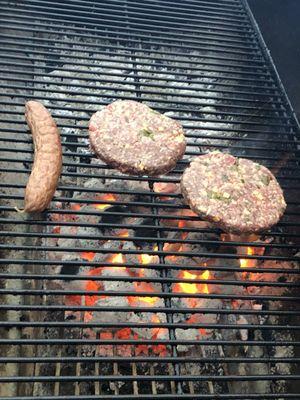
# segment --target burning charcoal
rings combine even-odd
[[[105,214],[100,218],[99,223],[99,227],[102,231],[103,230],[101,227],[101,223],[110,224],[118,224],[122,222],[122,219],[125,217],[122,215],[111,215],[109,214],[105,215]],[[115,206],[111,206],[105,209],[104,213],[118,212],[119,213],[127,213],[129,212],[128,207],[124,206],[116,205]]]
[[[146,193],[142,194],[138,194],[134,196],[133,201],[136,202],[151,203],[152,201],[152,196],[148,195],[150,194],[150,192],[146,190],[144,192]]]
[[[194,219],[188,220],[182,220],[181,222],[182,226],[187,228],[206,229],[210,229],[210,230],[214,227],[207,221],[202,221],[199,216],[195,214],[192,210],[188,209],[182,209],[180,213],[177,215],[181,216],[186,217],[191,217]]]
[[[286,292],[288,292],[288,288],[285,286],[276,287],[270,286],[255,286],[255,282],[263,282],[265,281],[278,282],[282,281],[283,283],[294,282],[297,280],[297,274],[291,274],[285,273],[280,274],[274,272],[266,274],[262,272],[251,272],[249,275],[249,279],[253,281],[253,286],[248,287],[248,292],[255,295],[259,294],[268,295],[282,295]],[[259,267],[267,270],[269,269],[284,269],[288,270],[299,269],[299,265],[297,262],[289,261],[268,260],[264,260],[260,262]]]
[[[133,240],[136,246],[140,248],[146,247],[152,249],[154,244],[153,240],[149,242],[148,243],[147,238],[156,238],[157,236],[157,232],[156,228],[153,228],[152,226],[155,226],[155,220],[151,218],[145,218],[144,220],[143,218],[141,225],[151,226],[151,227],[152,228],[143,227],[139,227],[134,229],[135,235],[135,237],[142,238],[144,239],[135,239]]]
[[[195,254],[199,254],[199,256],[195,257],[194,258],[200,262],[204,260],[200,253],[204,253],[217,252],[218,249],[220,245],[219,236],[214,233],[208,233],[190,232],[187,237],[187,240],[199,241],[199,243],[183,243],[181,251],[184,252],[194,252]],[[200,243],[204,241],[217,241],[218,243],[219,244],[202,243]]]
[[[97,240],[93,239],[99,235],[98,231],[95,227],[73,226],[62,226],[60,232],[62,234],[72,235],[72,238],[59,238],[57,242],[59,247],[74,247],[89,248],[97,246]],[[79,235],[85,236],[84,238],[80,238]]]
[[[78,274],[80,267],[79,265],[73,264],[66,264],[62,266],[60,272],[61,275],[74,275],[74,276]],[[71,279],[64,279],[64,281],[68,281]]]
[[[132,327],[132,331],[138,334],[141,338],[148,339],[156,339],[165,340],[169,338],[169,333],[168,329],[163,327],[148,328],[144,328]],[[158,312],[159,313],[143,313],[142,315],[139,313],[133,313],[132,318],[131,316],[130,322],[137,324],[141,322],[157,323],[157,324],[162,323],[167,323],[166,315]],[[159,307],[163,307],[163,300],[162,302]],[[146,305],[140,305],[145,306]]]
[[[81,155],[79,159],[80,161],[80,163],[86,164],[90,164],[91,162],[91,158],[87,156],[82,157]]]
[[[126,258],[129,263],[135,264],[139,264],[140,265],[136,268],[132,267],[129,268],[131,273],[133,273],[140,277],[151,278],[159,278],[160,276],[160,271],[156,269],[150,268],[147,267],[147,264],[158,264],[159,262],[159,257],[156,255],[150,255],[146,253],[144,254],[128,254],[127,253]],[[123,249],[135,249],[134,245],[130,242],[126,242],[126,244],[124,244]]]
[[[113,311],[103,311],[99,312],[93,312],[93,320],[104,322],[126,322],[130,321],[132,314],[131,312]],[[128,296],[107,296],[98,300],[95,304],[102,307],[115,307],[117,308],[128,307]],[[117,281],[104,281],[103,284],[104,291],[129,292],[133,290],[132,284],[131,282]],[[108,267],[107,271],[102,274],[108,273]],[[119,271],[118,276],[122,275]]]
[[[219,285],[214,285],[215,293],[228,295],[232,293],[241,295],[244,294],[244,287],[240,285],[218,284]],[[220,266],[221,267],[226,267],[230,268],[235,267],[240,267],[239,259],[225,259],[221,258],[214,260],[214,264],[216,268]],[[216,270],[214,273],[214,278],[218,280],[231,281],[233,277],[233,273],[231,270],[225,271],[227,270],[219,270],[221,271]],[[236,278],[239,280],[239,277]]]
[[[167,206],[168,204],[173,205],[182,205],[182,199],[180,198],[173,198],[169,197],[169,199],[167,194],[162,194],[162,196],[160,197],[155,197],[155,203],[161,203],[166,204],[166,207],[159,207],[158,209],[158,213],[164,214],[169,213],[174,213],[174,208],[169,207]],[[145,189],[145,194],[140,194],[136,195],[133,199],[133,201],[138,202],[151,204],[153,200],[151,196],[149,196],[149,191]],[[136,206],[136,205],[130,208],[134,211],[144,212],[143,211],[149,212],[148,207],[148,205],[146,210],[144,205],[140,205]],[[175,211],[178,213],[178,210]]]
[[[152,203],[152,196],[149,196],[149,192],[145,190],[145,194],[139,194],[134,197],[134,201],[144,203]],[[160,199],[159,197],[156,197],[155,201],[156,203],[158,202],[170,204],[175,204],[176,200],[177,199],[169,198],[168,199],[164,198]],[[167,195],[166,194],[162,194],[162,197],[167,197]]]
[[[96,322],[108,323],[112,322],[121,323],[130,322],[133,314],[132,312],[112,311],[93,311],[91,322]],[[116,308],[128,307],[128,303],[126,297],[117,296],[117,297],[110,296],[99,300],[94,304],[97,306],[107,308],[115,307]],[[103,331],[108,328],[97,328]],[[114,329],[120,329],[119,327]],[[113,328],[110,330],[114,330]]]

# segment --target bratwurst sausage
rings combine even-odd
[[[56,124],[48,110],[40,103],[36,101],[28,101],[25,105],[25,118],[30,129],[33,137],[35,151],[32,171],[27,184],[25,192],[25,206],[23,212],[40,212],[46,209],[49,205],[55,192],[62,168],[62,149],[61,145],[60,134]]]

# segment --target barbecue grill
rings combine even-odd
[[[246,0],[135,1],[131,0],[27,1],[1,1],[0,37],[1,47],[1,171],[0,374],[0,399],[44,399],[299,399],[300,326],[298,245],[299,223],[299,149],[298,122]],[[193,157],[211,150],[219,150],[260,162],[274,172],[284,190],[288,208],[282,220],[266,234],[241,236],[226,234],[202,221],[184,204],[177,185],[183,170]],[[91,114],[117,99],[135,99],[183,123],[188,143],[186,154],[170,174],[156,178],[125,176],[95,158],[89,147],[87,128]],[[32,139],[24,120],[24,101],[37,98],[49,109],[61,130],[64,162],[61,180],[50,208],[42,214],[19,215],[13,207],[22,207],[24,191],[33,161]]]

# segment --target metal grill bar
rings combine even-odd
[[[242,91],[219,89],[211,89],[210,91],[213,93],[224,93],[224,94],[228,93],[232,94],[232,93],[241,95],[260,96],[264,96],[265,98],[265,93],[259,93],[251,91],[248,92]],[[30,83],[43,84],[45,81],[40,81],[36,79],[20,78],[7,78],[3,78],[7,81],[21,82]],[[172,88],[167,85],[161,85],[145,82],[147,83],[143,83],[143,86],[147,87],[148,86],[153,87]],[[173,96],[180,97],[186,97],[186,95],[180,93],[180,88],[178,92]],[[79,84],[73,84],[72,86],[76,87],[85,88],[87,85]],[[200,98],[196,95],[190,94],[189,97],[194,98]],[[68,83],[63,83],[62,81],[61,87],[68,86]],[[155,94],[156,92],[145,91],[145,93],[151,94]],[[274,116],[274,120],[278,118],[283,119],[283,117],[278,117]],[[116,81],[115,79],[114,83],[122,83],[122,81]],[[274,95],[274,98],[280,98],[280,96]],[[104,87],[97,88],[101,89],[108,89],[104,86]],[[183,87],[183,89],[188,89],[188,87]],[[196,91],[196,89],[192,89],[191,91]],[[91,88],[93,89],[97,87],[97,86]],[[81,95],[85,93],[80,92]],[[108,83],[112,83],[110,80]],[[127,90],[131,92],[133,90]],[[62,76],[56,76],[59,77],[64,77]]]
[[[300,358],[284,358],[274,357],[266,360],[251,358],[252,359],[242,358],[237,359],[235,358],[219,358],[215,359],[213,358],[204,360],[203,358],[190,358],[189,362],[200,363],[211,362],[215,362],[215,361],[232,363],[237,362],[250,362],[257,363],[266,361],[271,362],[284,362],[288,361],[293,362],[299,362]],[[143,357],[145,358],[132,357],[128,358],[124,357],[111,357],[107,359],[112,362],[179,362],[181,363],[186,362],[186,359],[181,357],[171,358],[173,357],[167,357],[163,359],[154,357]],[[39,358],[0,358],[0,362],[23,363],[35,362],[38,363],[43,363],[45,362],[54,363],[58,361],[56,358],[44,358]],[[59,362],[64,363],[73,363],[81,361],[82,362],[95,362],[93,361],[105,362],[106,358],[102,357],[94,358],[92,360],[84,357],[80,358],[76,357],[64,357],[59,360]]]
[[[196,395],[192,394],[188,394],[176,395],[176,397],[172,394],[157,394],[157,399],[202,399],[214,399],[216,395],[207,395],[205,394],[197,397]],[[285,395],[279,394],[271,395],[267,394],[263,396],[266,399],[296,399],[298,395],[291,394]],[[96,396],[84,396],[76,395],[68,397],[71,400],[83,399],[92,400],[99,398]],[[138,396],[131,395],[130,399],[143,399],[150,400],[154,397],[147,395],[142,394]],[[64,400],[64,397],[60,396],[56,396],[46,397],[42,396],[40,400]],[[247,394],[248,399],[262,399],[261,394]],[[232,400],[235,399],[240,399],[240,395],[226,395],[225,393],[224,398]],[[114,396],[107,395],[102,397],[104,399],[111,400],[117,398]],[[129,400],[128,395],[118,395],[118,398],[123,399]],[[34,400],[36,397],[23,397],[22,400]],[[0,397],[1,400],[6,400],[4,397]]]
[[[44,33],[48,33],[48,31],[44,29],[39,28],[28,28],[27,25],[29,26],[33,25],[25,22],[23,23],[13,19],[9,21],[11,21],[13,25],[5,24],[1,24],[2,28],[9,29],[14,28],[18,33],[18,31],[35,33],[39,32]],[[226,34],[217,32],[207,38],[210,39],[217,40],[218,36],[222,36],[223,41],[223,36],[229,38],[239,36],[237,35],[232,35],[228,33]],[[92,39],[93,35],[82,33],[75,33],[73,34],[81,38]],[[187,49],[192,50],[202,50],[197,46],[190,46],[186,45]],[[154,41],[149,41],[149,45],[160,45],[166,43],[162,43]],[[251,63],[260,65],[264,62],[261,60],[252,60]],[[128,33],[123,35],[126,37],[122,38],[118,38],[118,41],[123,41],[128,40]],[[182,46],[179,44],[172,44],[172,47],[176,48],[180,48]],[[243,40],[231,39],[230,38],[230,42],[235,42],[236,40],[239,44]],[[59,34],[60,32],[59,30],[51,30],[51,33],[55,34]],[[188,41],[174,39],[174,42],[184,42],[188,43]],[[147,38],[147,35],[136,35],[142,38]],[[235,59],[230,59],[238,64],[240,62]],[[208,32],[202,31],[198,31],[199,34],[207,33]],[[45,25],[37,23],[36,25],[41,27]],[[110,32],[113,34],[120,34],[118,32]],[[137,42],[137,40],[132,39],[131,42]],[[164,38],[158,37],[157,39],[160,40]],[[213,56],[212,59],[216,59],[216,56]],[[58,29],[61,27],[58,24]],[[214,65],[212,62],[210,65]],[[22,25],[22,27],[17,26]],[[222,57],[219,58],[222,59]],[[229,58],[226,59],[229,60]],[[246,66],[243,67],[246,68]]]
[[[266,376],[257,375],[244,377],[242,376],[237,377],[235,376],[226,376],[228,377],[220,376],[217,377],[213,376],[203,376],[199,377],[186,375],[184,377],[175,375],[174,376],[166,375],[158,376],[160,375],[152,376],[133,376],[131,375],[127,376],[123,375],[122,378],[123,381],[130,381],[134,380],[143,381],[168,381],[173,380],[177,382],[184,381],[196,381],[198,377],[200,381],[207,381],[208,379],[212,381],[221,381],[225,379],[229,380],[240,381],[244,381],[271,380],[275,379],[290,380],[295,380],[300,379],[300,376],[282,375]],[[25,377],[15,377],[11,378],[7,377],[0,377],[0,382],[31,382],[35,381],[39,382],[56,381],[62,382],[73,381],[103,381],[108,380],[112,382],[117,381],[121,378],[116,375],[111,375],[106,377],[98,376],[63,376],[57,377],[53,376]]]
[[[208,345],[228,345],[227,340],[200,340],[196,342],[192,340],[182,340],[178,339],[174,340],[126,340],[121,339],[109,340],[94,340],[86,339],[84,344],[91,345],[121,345],[125,344],[130,345],[136,345],[140,344],[151,345],[163,344],[168,345],[178,345],[182,344],[187,345]],[[82,340],[67,339],[69,340],[57,339],[30,339],[24,340],[4,339],[0,339],[0,345],[21,345],[25,346],[34,345],[40,345],[42,346],[46,344],[53,345],[78,345],[82,344]],[[270,346],[274,345],[273,341],[260,340],[258,341],[247,340],[247,346]],[[300,341],[292,341],[282,340],[276,342],[276,346],[300,346]],[[230,344],[233,346],[242,346],[245,344],[243,340],[239,340]]]
[[[26,20],[31,19],[36,15],[40,21],[48,21],[48,18],[42,17],[41,18],[40,14],[46,14],[43,12],[37,11],[35,10],[34,12],[27,10],[31,7],[27,4],[25,9],[16,10],[21,12]],[[230,28],[224,27],[215,27],[216,31],[232,32],[239,33],[244,33],[246,27],[250,28],[251,26],[242,24],[235,26],[241,26],[243,29],[233,28],[234,24],[230,23]],[[146,24],[142,24],[136,23],[133,25],[137,26],[142,25],[142,28],[130,28],[130,30],[141,32],[146,32],[150,30],[145,29],[145,26],[153,28],[156,25]],[[197,18],[198,24],[193,24],[189,23],[188,27],[194,27],[208,29],[210,24],[205,25],[200,23],[201,19]],[[1,9],[4,11],[3,16],[5,17],[22,18],[22,14],[21,16],[14,13],[5,13],[5,11],[12,11],[8,8]],[[94,20],[94,23],[85,22],[85,26],[89,26],[92,25],[92,27],[99,26],[95,21],[98,18],[87,18],[87,20]],[[67,19],[62,19],[50,18],[54,22],[61,22],[68,23],[71,21]],[[189,32],[193,33],[202,31],[195,30],[184,28],[186,29],[179,29],[179,32]],[[108,21],[111,22],[111,19],[105,19],[101,19],[102,27],[104,23]],[[51,13],[47,10],[47,16],[56,16],[56,13]],[[172,33],[165,32],[161,33],[166,36],[171,36]],[[115,28],[114,25],[104,25],[108,28]],[[122,24],[122,15],[120,15],[118,22]],[[174,28],[168,26],[169,31],[175,30]],[[148,20],[155,24],[158,20]],[[107,14],[98,14],[100,18],[100,16],[107,16]],[[120,30],[125,29],[121,25],[119,28]],[[59,24],[54,27],[62,27]],[[187,20],[184,18],[176,18],[178,19]],[[194,36],[192,35],[189,37],[194,38]],[[183,38],[187,38],[186,34]],[[126,26],[126,32],[128,29]],[[127,24],[126,20],[124,23]],[[193,21],[193,18],[190,19]],[[172,36],[172,40],[174,39]]]

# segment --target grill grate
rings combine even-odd
[[[299,245],[299,148],[298,123],[247,3],[243,0],[190,0],[179,3],[168,1],[94,0],[52,1],[29,0],[1,2],[0,37],[1,96],[0,143],[1,202],[0,341],[0,399],[141,399],[299,399],[299,345]],[[176,188],[183,170],[193,157],[212,149],[217,149],[258,161],[273,170],[285,192],[289,207],[282,221],[263,236],[231,236],[204,224],[188,210]],[[141,101],[183,123],[188,143],[186,155],[169,175],[155,178],[122,175],[94,158],[87,139],[87,124],[92,113],[116,99],[133,99]],[[61,180],[50,208],[43,214],[20,217],[13,208],[22,204],[26,183],[33,161],[31,135],[24,122],[24,102],[29,99],[39,99],[50,109],[61,130],[64,160]]]

